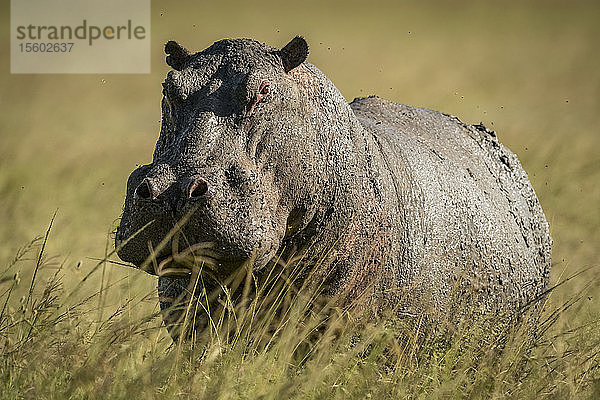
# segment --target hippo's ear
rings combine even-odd
[[[175,41],[168,41],[165,46],[165,52],[168,56],[166,58],[166,63],[174,69],[176,70],[180,70],[184,68],[184,66],[190,55],[189,51]]]
[[[295,68],[301,64],[307,59],[309,51],[308,45],[304,38],[300,36],[296,36],[284,47],[278,51],[278,55],[279,55],[281,59],[286,73]]]

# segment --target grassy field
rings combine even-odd
[[[0,392],[3,398],[93,398],[172,397],[239,398],[437,398],[593,398],[600,395],[600,284],[600,58],[598,51],[600,4],[591,1],[479,2],[332,1],[328,2],[197,2],[193,5],[155,0],[152,7],[152,73],[143,75],[11,75],[9,71],[9,12],[7,1],[1,5],[0,128],[0,291],[0,353]],[[552,322],[531,352],[523,351],[524,336],[514,333],[503,354],[475,357],[462,337],[453,338],[451,348],[441,355],[424,342],[409,338],[399,354],[389,352],[393,328],[346,321],[338,340],[322,339],[312,346],[307,359],[299,363],[293,350],[324,317],[319,314],[297,324],[290,315],[269,347],[247,351],[258,340],[243,323],[241,339],[225,339],[213,332],[207,352],[172,345],[157,317],[156,279],[141,272],[98,261],[112,250],[112,236],[122,206],[126,179],[137,164],[149,163],[160,126],[160,84],[167,70],[161,46],[172,38],[197,51],[224,37],[251,37],[278,47],[297,34],[302,34],[310,44],[310,61],[324,71],[348,99],[369,94],[450,113],[469,123],[482,123],[498,132],[500,140],[518,155],[530,177],[549,221],[554,242],[552,284],[577,275],[553,291],[544,315]],[[56,215],[41,257],[43,239],[55,211]],[[302,310],[303,299],[298,297],[295,309]]]

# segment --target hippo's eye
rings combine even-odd
[[[269,82],[265,80],[261,84],[257,93],[253,101],[248,105],[247,112],[248,115],[252,115],[253,112],[256,105],[268,95],[271,91]]]
[[[260,102],[263,99],[270,93],[270,83],[267,81],[263,81],[260,86],[256,97],[256,103]]]
[[[269,94],[270,92],[270,86],[269,82],[265,81],[264,80],[261,84],[259,91],[259,95],[263,96],[263,97]]]

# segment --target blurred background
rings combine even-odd
[[[150,74],[114,75],[11,75],[9,68],[9,5],[3,1],[0,17],[2,26],[0,83],[0,266],[7,266],[21,247],[45,232],[54,212],[58,210],[47,246],[47,255],[56,257],[54,265],[64,264],[64,282],[67,287],[80,281],[113,246],[112,235],[122,208],[127,177],[136,165],[150,162],[160,126],[161,82],[169,69],[164,62],[163,44],[173,38],[196,52],[223,38],[249,37],[280,48],[295,35],[303,35],[310,44],[309,61],[324,71],[348,100],[373,93],[393,101],[448,112],[468,123],[482,123],[497,132],[501,141],[519,156],[535,188],[548,219],[554,240],[552,282],[592,266],[558,294],[558,298],[580,290],[598,274],[600,247],[600,51],[600,3],[580,1],[322,1],[182,2],[153,0],[151,21],[152,65]],[[108,264],[103,275],[90,278],[108,283],[124,278],[106,304],[118,304],[133,293],[152,292],[157,279],[135,270]],[[600,304],[592,294],[586,303],[584,313],[598,314]],[[600,295],[597,285],[592,292]]]

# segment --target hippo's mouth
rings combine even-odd
[[[182,264],[174,260],[174,256],[166,256],[158,259],[152,263],[144,270],[152,275],[170,277],[181,277],[191,275],[193,271],[193,268],[185,264]]]
[[[199,273],[201,270],[214,272],[223,265],[223,257],[212,249],[213,245],[209,242],[203,242],[192,245],[180,252],[174,247],[171,254],[162,257],[150,256],[145,262],[138,266],[138,268],[152,275],[160,276],[179,277],[183,277],[191,275],[195,272]]]

